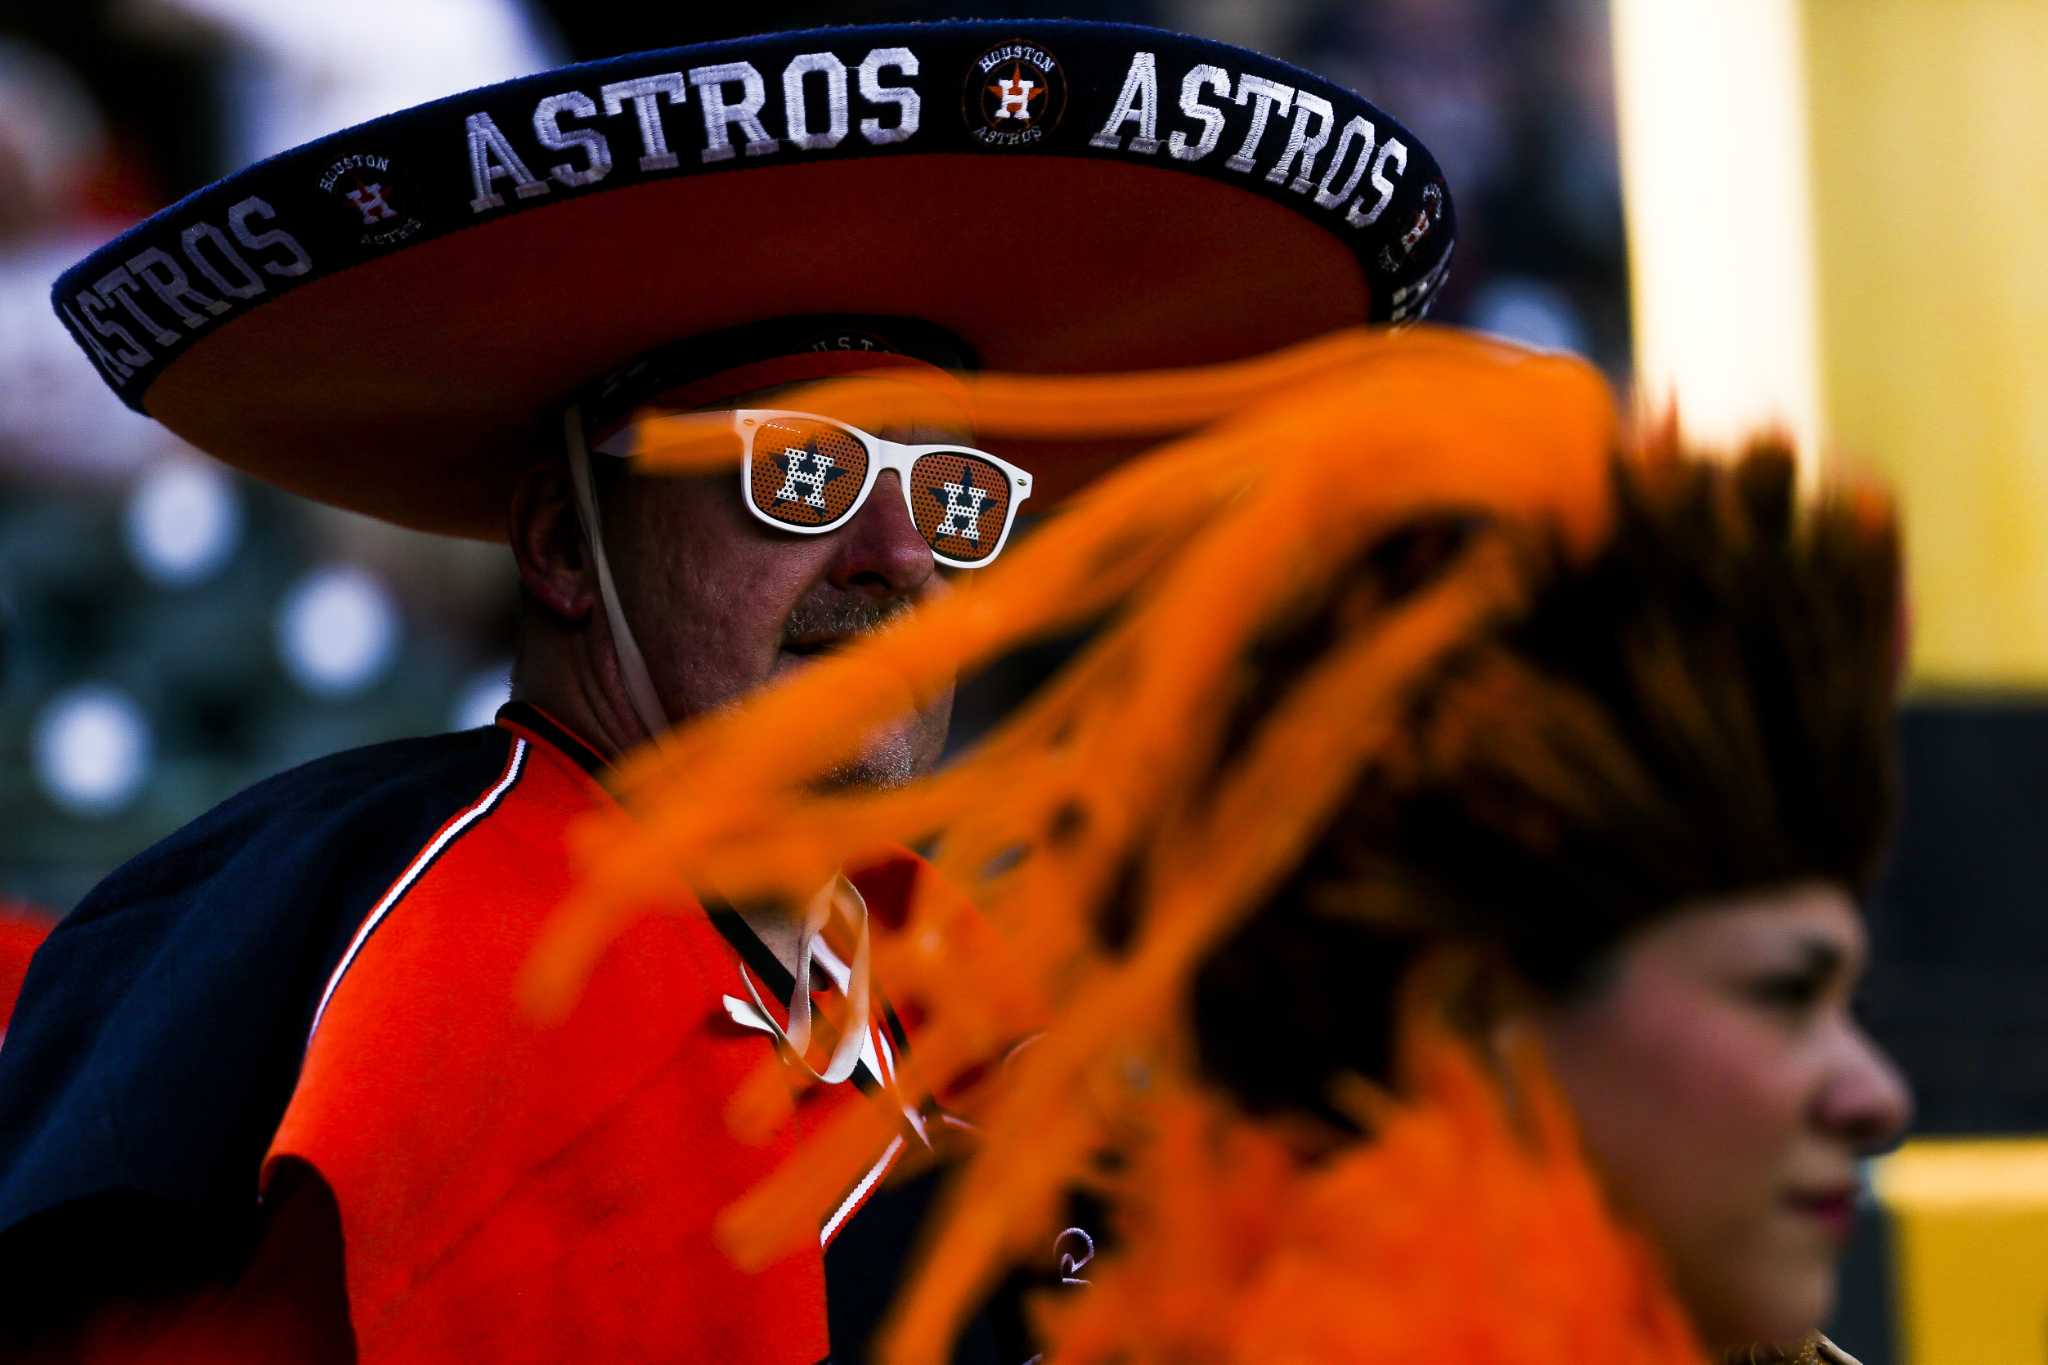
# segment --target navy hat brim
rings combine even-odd
[[[1132,26],[1026,20],[826,29],[634,55],[546,72],[386,117],[277,157],[201,191],[114,240],[56,282],[54,304],[118,393],[202,449],[287,489],[402,524],[489,539],[503,536],[509,489],[566,399],[595,376],[676,339],[774,317],[841,313],[922,318],[964,339],[988,370],[1044,374],[1143,370],[1236,360],[1350,324],[1419,317],[1448,264],[1455,219],[1438,167],[1409,131],[1358,97],[1296,68],[1241,49]],[[1117,452],[1066,447],[1014,452],[1052,501]]]

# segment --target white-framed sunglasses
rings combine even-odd
[[[1020,505],[1031,495],[1031,474],[986,451],[953,444],[906,445],[889,441],[835,419],[789,410],[739,409],[731,417],[742,444],[741,477],[744,502],[756,518],[776,528],[800,534],[821,534],[843,527],[866,502],[883,470],[896,470],[911,519],[939,563],[967,569],[987,565],[1002,551]]]

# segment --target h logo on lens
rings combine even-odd
[[[773,499],[775,503],[799,501],[808,506],[821,510],[827,507],[822,491],[829,478],[844,471],[833,470],[833,459],[825,454],[788,446],[775,461],[785,471],[785,480]]]
[[[935,537],[953,536],[979,545],[978,517],[981,508],[990,490],[974,486],[971,481],[971,474],[967,474],[965,483],[942,483],[946,513],[934,532]]]

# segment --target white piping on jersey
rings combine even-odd
[[[517,737],[505,771],[500,780],[469,808],[443,828],[439,835],[420,851],[368,915],[330,976],[320,998],[307,1039],[307,1048],[311,1046],[327,1007],[347,971],[379,923],[404,895],[434,858],[472,824],[490,811],[519,778],[529,742]]]
[[[813,958],[826,972],[830,980],[843,992],[848,991],[852,968],[820,937],[812,945]]]
[[[875,1040],[880,1050],[881,1060],[887,1068],[884,1079],[893,1085],[895,1079],[895,1059],[889,1045],[886,1028],[876,1028],[875,1033]]]
[[[887,1171],[904,1146],[904,1138],[900,1134],[892,1139],[877,1161],[848,1195],[833,1215],[822,1227],[820,1233],[820,1247],[828,1244],[846,1218],[851,1214],[868,1192]]]

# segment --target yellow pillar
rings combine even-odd
[[[1906,515],[1914,610],[1913,679],[1924,688],[2018,689],[2048,686],[2048,375],[2048,239],[2048,0],[1612,0],[1640,389],[1651,405],[1675,393],[1689,429],[1716,442],[1742,427],[1775,421],[1827,452],[1878,468],[1900,492]]]
[[[1804,8],[1824,427],[1843,450],[1876,463],[1903,493],[1915,613],[1914,672],[1920,683],[1943,687],[2030,687],[2048,683],[2048,69],[2048,5],[2038,0],[1806,0]]]
[[[1875,1163],[1874,1184],[1893,1221],[1893,1283],[1903,1361],[1910,1365],[2037,1365],[2048,1362],[2048,1140],[1922,1139]]]

